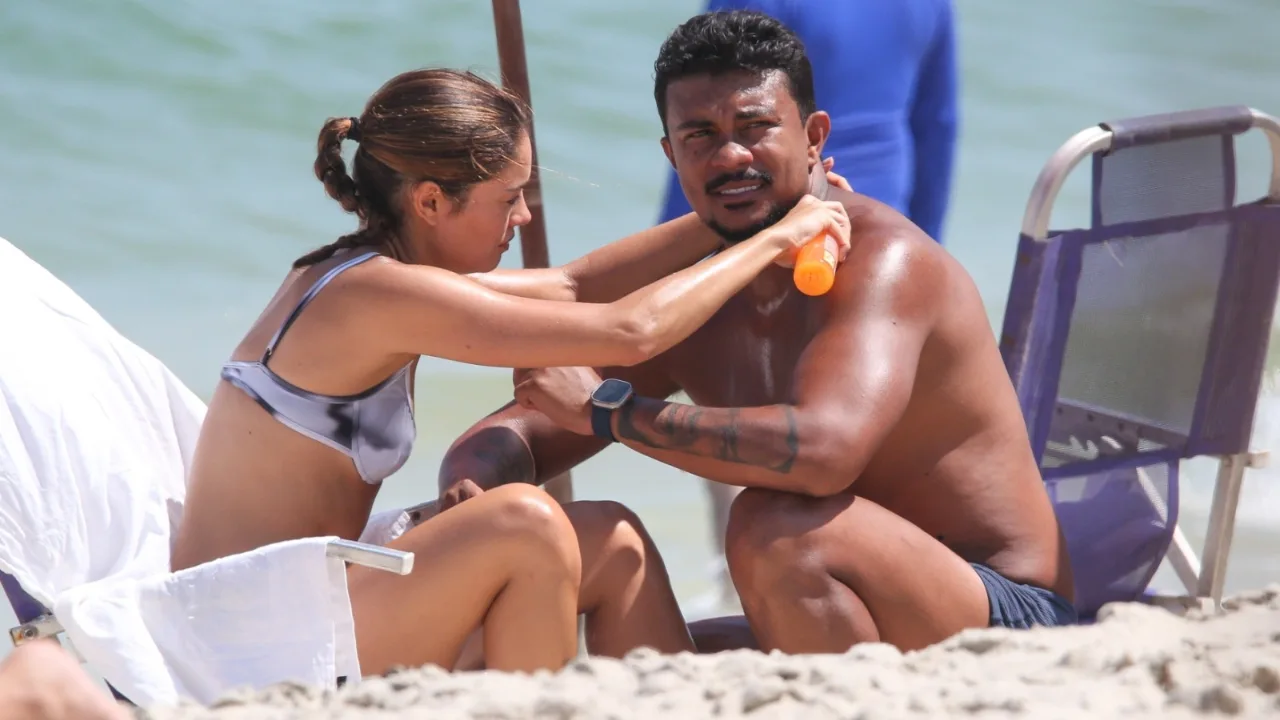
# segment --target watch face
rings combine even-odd
[[[592,394],[592,400],[595,404],[605,407],[617,407],[629,397],[632,391],[631,385],[624,381],[610,378],[605,380]]]

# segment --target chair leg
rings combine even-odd
[[[1166,553],[1166,557],[1181,582],[1186,593],[1196,595],[1201,569],[1201,564],[1198,554],[1180,527],[1175,525],[1171,543]]]
[[[1265,466],[1267,453],[1241,453],[1221,458],[1212,501],[1202,563],[1196,588],[1196,596],[1210,598],[1217,606],[1222,597],[1240,493],[1245,469]]]

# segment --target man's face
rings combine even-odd
[[[726,74],[689,76],[672,82],[667,88],[666,135],[661,142],[692,208],[705,223],[730,242],[740,242],[782,219],[808,190],[810,169],[819,162],[821,147],[830,125],[826,113],[814,113],[803,123],[785,75],[776,71],[762,73],[739,71]]]

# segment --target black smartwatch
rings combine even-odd
[[[622,380],[611,378],[603,381],[593,392],[591,396],[592,409],[591,414],[591,422],[594,435],[612,442],[617,442],[611,427],[611,419],[613,412],[627,403],[633,396],[633,389],[630,383]]]

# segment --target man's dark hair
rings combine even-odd
[[[757,72],[781,71],[787,77],[790,91],[799,108],[802,120],[807,119],[816,109],[811,65],[802,42],[787,26],[769,15],[755,11],[736,10],[711,12],[697,15],[676,28],[663,44],[655,64],[655,99],[665,135],[668,85],[675,80],[699,74],[719,74],[743,70]]]

